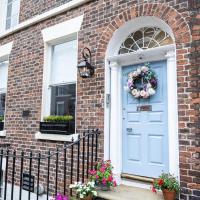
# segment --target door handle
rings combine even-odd
[[[126,128],[127,132],[132,132],[132,128],[127,128],[127,130]]]

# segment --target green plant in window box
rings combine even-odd
[[[0,122],[3,122],[4,120],[4,116],[0,116]]]
[[[73,116],[69,115],[61,116],[55,116],[51,115],[43,118],[43,122],[40,122],[40,131],[41,133],[52,134],[58,134],[67,135],[74,134],[75,132],[75,122]]]
[[[4,127],[4,116],[0,116],[0,131],[3,131]]]
[[[73,120],[73,116],[69,115],[61,116],[56,116],[50,115],[52,116],[48,116],[43,118],[44,122],[63,122],[61,123],[65,122],[68,122]]]

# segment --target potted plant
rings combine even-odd
[[[48,116],[43,118],[43,122],[40,122],[40,131],[41,133],[52,134],[60,134],[67,135],[74,134],[75,132],[75,123],[73,119],[73,116],[69,115],[64,115],[66,116]]]
[[[71,189],[75,189],[76,191],[77,197],[81,200],[92,200],[93,196],[97,196],[97,193],[95,187],[95,183],[92,181],[89,182],[85,184],[83,184],[79,182],[78,183],[76,182],[75,184],[71,184],[70,187]]]
[[[165,200],[173,200],[175,199],[177,194],[179,193],[180,187],[178,180],[174,176],[169,173],[162,173],[159,177],[159,178],[154,180],[152,190],[154,192],[156,192],[156,190],[162,190],[163,194]]]
[[[116,185],[116,181],[114,179],[112,169],[113,171],[113,167],[110,160],[106,160],[108,161],[105,161],[97,163],[96,170],[92,170],[88,173],[90,173],[90,179],[94,181],[95,181],[97,187],[102,190],[105,191],[111,190],[110,189],[111,186],[115,187]]]
[[[4,127],[4,116],[0,116],[0,131],[3,131]]]

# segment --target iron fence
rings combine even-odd
[[[50,196],[54,196],[58,193],[73,196],[73,192],[68,186],[75,181],[84,183],[86,179],[88,179],[90,169],[93,169],[98,159],[98,146],[99,130],[92,130],[83,133],[82,137],[78,136],[76,140],[72,139],[71,143],[65,143],[64,146],[53,151],[49,151],[45,154],[40,152],[36,153],[32,151],[28,152],[21,151],[21,152],[12,151],[8,149],[0,149],[0,172],[1,177],[0,182],[1,189],[0,190],[0,199],[5,200],[44,200],[49,200]]]

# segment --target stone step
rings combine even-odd
[[[101,199],[112,200],[164,200],[163,197],[162,193],[159,192],[155,194],[151,190],[145,189],[130,186],[122,185],[121,185],[114,188],[113,188],[109,191],[98,191],[98,197],[103,198]]]

